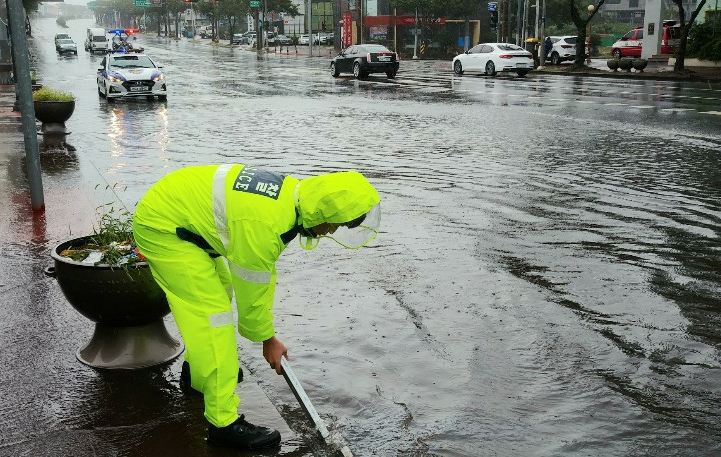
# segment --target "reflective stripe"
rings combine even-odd
[[[239,277],[248,282],[253,283],[262,284],[266,284],[270,283],[271,276],[271,272],[263,271],[258,271],[246,269],[235,264],[231,262],[227,262],[229,263],[230,270],[233,275]]]
[[[223,164],[218,166],[214,175],[212,188],[213,198],[213,211],[216,230],[219,238],[226,252],[227,252],[229,244],[229,240],[226,211],[226,194],[225,183],[227,174],[234,165],[228,164]]]
[[[209,315],[209,317],[211,328],[216,328],[228,325],[234,324],[235,320],[232,311],[229,311],[217,314]]]

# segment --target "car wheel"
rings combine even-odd
[[[528,74],[530,70],[519,70],[516,72],[519,77],[524,77]]]
[[[360,78],[362,77],[362,73],[360,68],[360,64],[359,62],[355,62],[353,68],[353,74],[355,78]]]
[[[621,54],[620,49],[617,48],[612,51],[613,58],[619,59],[621,58]]]
[[[551,57],[551,63],[554,65],[560,65],[561,63],[560,55],[558,53],[554,52]]]
[[[167,95],[159,95],[158,98],[158,100],[163,101],[167,101]]]
[[[455,74],[460,75],[462,75],[464,71],[463,72],[462,64],[459,59],[454,64],[453,69]]]
[[[386,72],[387,78],[392,79],[394,79],[396,76],[396,70],[390,70]]]
[[[330,66],[331,76],[334,77],[338,77],[340,73],[339,72],[336,67],[336,66],[335,62],[332,62]]]
[[[492,76],[496,76],[496,71],[494,63],[492,61],[488,61],[485,67],[485,71],[486,75]]]

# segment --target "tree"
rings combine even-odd
[[[692,13],[688,24],[685,23],[685,11],[683,5],[683,0],[672,0],[678,9],[679,22],[680,26],[680,40],[676,55],[676,60],[674,66],[674,72],[683,72],[685,69],[685,56],[689,33],[699,13],[703,8],[707,0],[701,0],[698,4],[694,12]]]
[[[589,23],[598,12],[600,8],[605,2],[605,0],[599,0],[598,4],[594,5],[593,13],[589,13],[588,5],[580,0],[567,0],[567,5],[571,19],[576,28],[577,34],[576,56],[572,68],[577,69],[585,67],[586,55],[586,47],[585,45],[587,36],[586,32]]]

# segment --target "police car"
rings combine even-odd
[[[160,66],[144,53],[114,52],[110,51],[103,59],[97,73],[97,81],[99,96],[106,98],[109,103],[117,98],[147,97],[149,99],[156,97],[160,100],[167,100],[167,90],[165,77]]]

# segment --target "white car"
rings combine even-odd
[[[467,71],[478,72],[482,72],[487,75],[494,76],[499,72],[514,72],[519,76],[523,77],[534,68],[534,63],[533,54],[514,44],[508,43],[482,43],[477,45],[465,52],[454,57],[452,63],[452,68],[455,74],[460,75]]]
[[[59,54],[70,53],[77,55],[77,46],[75,42],[71,39],[57,39],[56,42],[56,49]]]
[[[146,97],[150,99],[156,97],[160,100],[167,100],[166,80],[161,67],[146,55],[141,53],[111,52],[103,58],[97,73],[97,82],[99,94],[110,102],[116,98],[135,97]]]
[[[309,45],[310,41],[310,37],[308,34],[304,34],[299,36],[298,44],[303,45]]]
[[[551,36],[552,46],[551,50],[547,53],[546,58],[552,65],[558,65],[565,61],[575,61],[577,37],[575,36]]]

